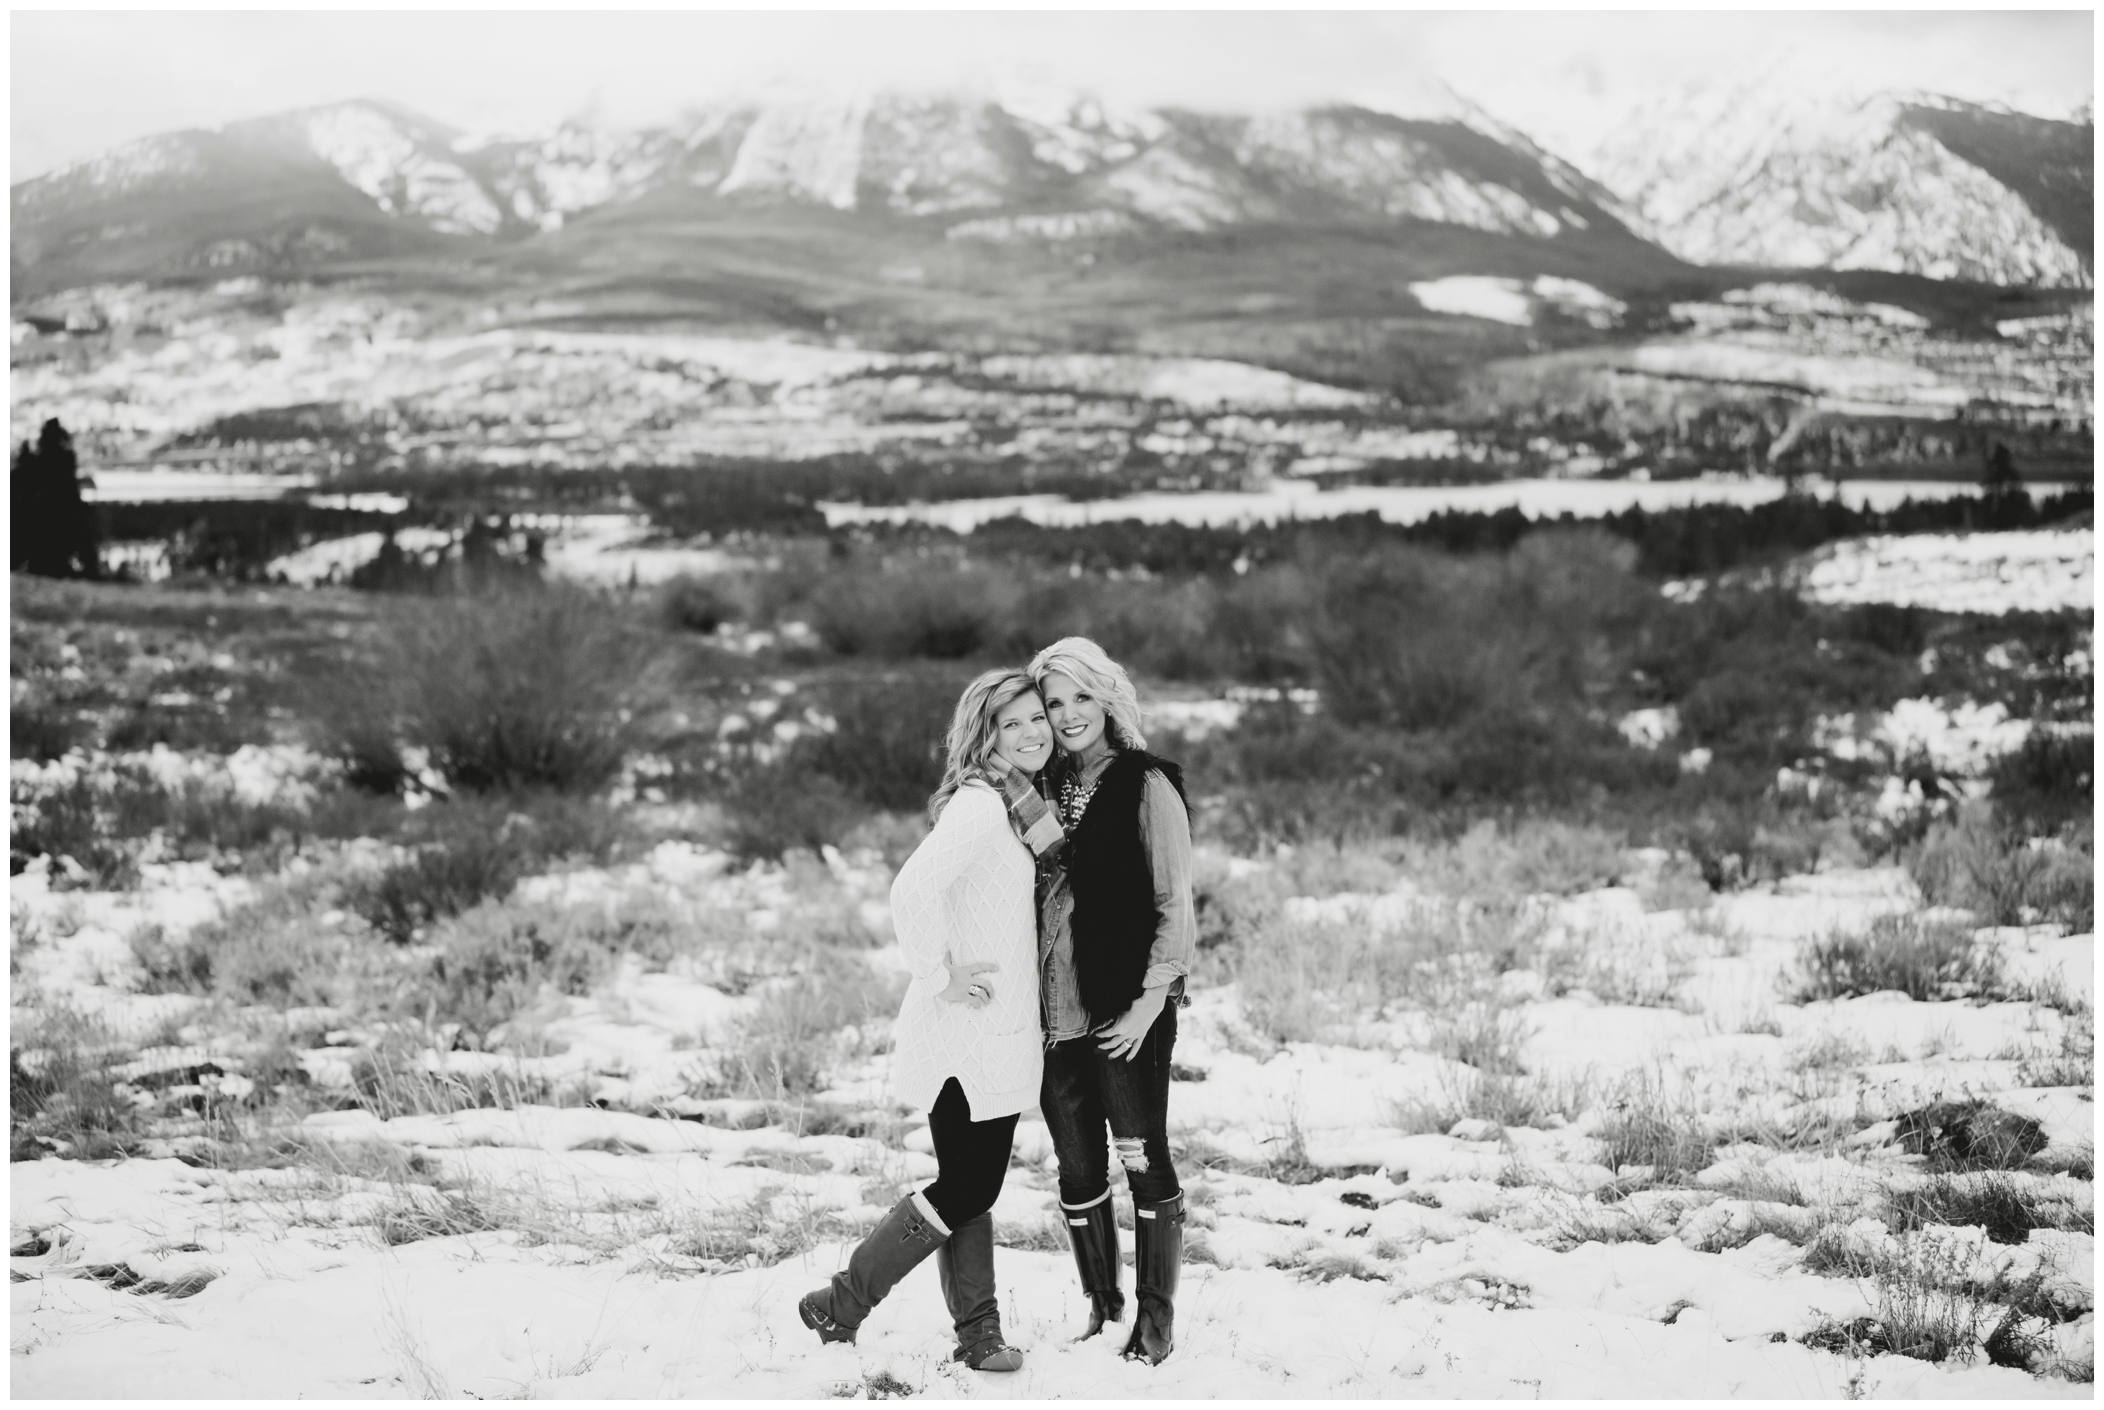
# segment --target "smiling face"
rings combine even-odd
[[[1051,729],[1043,702],[1036,691],[1026,691],[998,710],[995,716],[994,754],[1013,769],[1033,775],[1041,769],[1051,756]]]
[[[1062,673],[1054,672],[1047,675],[1042,683],[1045,707],[1061,748],[1076,755],[1091,752],[1104,742],[1107,719],[1106,710],[1094,693]]]

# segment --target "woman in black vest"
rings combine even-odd
[[[1126,672],[1086,638],[1069,637],[1040,652],[1031,665],[1062,753],[1043,773],[1069,839],[1057,861],[1040,869],[1040,989],[1047,1045],[1040,1102],[1058,1159],[1060,1201],[1091,1313],[1084,1339],[1123,1315],[1117,1228],[1110,1200],[1108,1148],[1114,1147],[1134,1202],[1137,1315],[1123,1354],[1158,1363],[1172,1350],[1174,1303],[1182,1254],[1183,1194],[1166,1141],[1166,1114],[1177,1014],[1195,946],[1188,811],[1179,767],[1145,751],[1135,691]]]

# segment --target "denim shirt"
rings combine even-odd
[[[1188,976],[1195,952],[1196,932],[1192,890],[1193,859],[1187,812],[1173,785],[1156,770],[1144,779],[1139,831],[1153,877],[1156,902],[1162,918],[1151,948],[1143,988],[1160,987]],[[1089,1031],[1088,1016],[1080,1000],[1071,928],[1074,899],[1064,860],[1039,864],[1036,887],[1039,905],[1040,994],[1047,1045],[1083,1036]],[[1107,755],[1082,773],[1084,780],[1093,783],[1114,756]]]

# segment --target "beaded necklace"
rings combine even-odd
[[[1077,827],[1096,788],[1096,781],[1084,786],[1080,782],[1078,775],[1069,775],[1059,786],[1060,803],[1065,825],[1069,829]]]

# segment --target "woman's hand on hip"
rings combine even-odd
[[[1165,1003],[1167,986],[1157,989],[1144,990],[1123,1015],[1105,1028],[1098,1031],[1099,1045],[1106,1056],[1130,1061],[1136,1054],[1142,1042],[1160,1014]]]
[[[948,967],[949,983],[936,997],[953,1004],[964,1004],[976,1008],[984,1007],[993,997],[992,981],[982,976],[998,971],[1000,967],[997,963],[986,961],[952,964]]]

